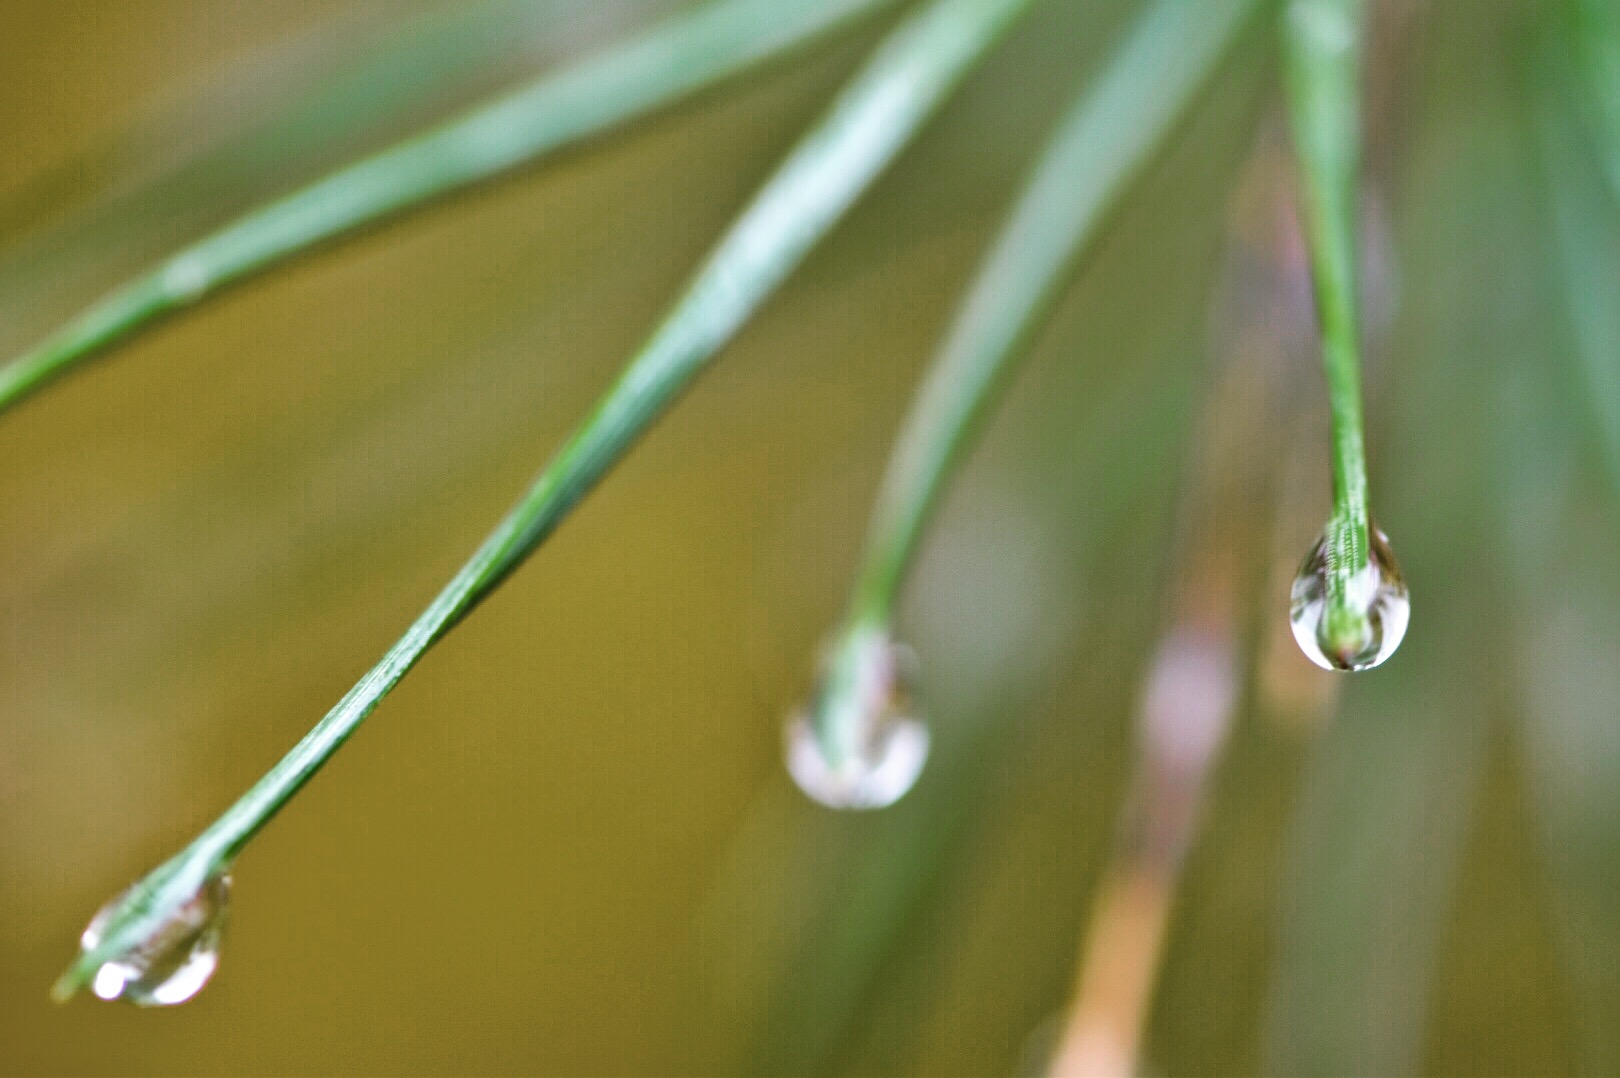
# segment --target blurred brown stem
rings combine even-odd
[[[1164,639],[1150,674],[1141,717],[1141,748],[1123,826],[1086,935],[1074,1006],[1051,1062],[1050,1074],[1063,1078],[1134,1075],[1169,914],[1185,854],[1194,836],[1205,787],[1230,727],[1236,684],[1235,651],[1231,626],[1183,622]]]
[[[1273,131],[1262,140],[1233,198],[1228,267],[1215,314],[1212,353],[1231,357],[1213,379],[1206,409],[1192,442],[1180,516],[1179,561],[1170,588],[1168,624],[1143,683],[1137,719],[1137,758],[1117,839],[1084,936],[1072,1006],[1050,1058],[1048,1074],[1065,1078],[1135,1075],[1175,897],[1187,852],[1195,840],[1205,795],[1233,722],[1240,684],[1241,599],[1266,579],[1254,551],[1270,552],[1269,532],[1279,455],[1278,412],[1293,396],[1293,357],[1300,301],[1298,241],[1281,200],[1287,198],[1280,140]]]

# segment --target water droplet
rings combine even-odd
[[[920,774],[928,752],[929,734],[926,725],[917,719],[903,718],[886,722],[857,754],[846,757],[841,767],[831,767],[807,718],[800,716],[789,722],[787,766],[795,782],[809,797],[828,807],[842,809],[874,809],[889,806],[911,789]]]
[[[211,877],[200,890],[147,937],[121,955],[102,964],[91,979],[91,990],[102,1000],[122,1000],[142,1006],[166,1006],[186,1002],[205,986],[218,966],[218,951],[225,919],[230,883],[228,874]],[[95,949],[128,891],[112,899],[96,914],[80,939],[85,951]]]
[[[839,809],[875,809],[891,805],[911,789],[920,774],[929,751],[930,737],[926,724],[916,716],[906,674],[909,653],[879,629],[860,629],[849,634],[831,657],[811,705],[788,721],[786,729],[786,762],[790,775],[807,796],[828,807]]]
[[[1295,639],[1306,656],[1325,670],[1360,671],[1378,666],[1397,650],[1407,630],[1410,610],[1408,591],[1384,534],[1374,526],[1369,528],[1370,548],[1368,564],[1346,581],[1344,603],[1337,616],[1329,610],[1330,551],[1327,533],[1320,538],[1304,562],[1291,590],[1290,619]]]

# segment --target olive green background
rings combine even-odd
[[[1278,121],[1264,40],[1244,46],[1128,202],[1055,317],[950,496],[909,591],[902,633],[920,652],[937,753],[916,792],[887,814],[836,817],[805,802],[781,775],[778,732],[840,607],[878,474],[907,397],[1043,131],[1128,24],[1125,0],[1050,0],[1019,27],[717,365],[519,574],[430,655],[240,861],[220,974],[193,1004],[158,1013],[45,996],[95,906],[185,841],[289,746],[391,642],[527,482],[646,332],[699,257],[882,30],[878,22],[610,138],[303,257],[172,321],[0,420],[0,1072],[11,1074],[528,1073],[1009,1073],[1029,1064],[1065,1000],[1130,763],[1130,716],[1178,552],[1175,509],[1200,406],[1230,343],[1211,324],[1212,297],[1233,271],[1233,186]],[[1146,1052],[1151,1073],[1602,1073],[1614,976],[1564,961],[1614,946],[1613,745],[1601,725],[1579,728],[1548,756],[1526,722],[1606,707],[1603,625],[1616,576],[1612,493],[1594,480],[1570,358],[1522,78],[1535,5],[1461,0],[1383,6],[1370,174],[1393,238],[1393,323],[1370,361],[1374,497],[1415,592],[1411,638],[1387,669],[1344,684],[1338,714],[1314,725],[1261,706],[1251,683],[1175,918]],[[124,273],[250,203],[556,59],[609,39],[669,5],[537,5],[484,63],[449,70],[409,105],[205,157],[420,18],[456,18],[458,8],[402,3],[0,2],[0,352],[14,353]],[[1276,634],[1289,569],[1325,508],[1325,459],[1283,551],[1255,549],[1250,644]],[[1559,803],[1561,767],[1582,772],[1587,840],[1571,858],[1536,806]],[[1518,500],[1562,482],[1582,525],[1521,530]],[[1283,427],[1322,411],[1309,349],[1291,361]],[[1537,392],[1552,396],[1544,428],[1508,422]],[[1570,640],[1545,656],[1543,605]],[[1569,863],[1589,904],[1565,917]],[[1321,693],[1301,657],[1284,674]]]

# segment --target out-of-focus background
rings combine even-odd
[[[892,20],[884,16],[613,136],[319,250],[175,319],[0,420],[0,1071],[10,1074],[522,1073],[1039,1074],[1073,1022],[1074,997],[1117,990],[1078,972],[1100,953],[1132,963],[1132,910],[1170,894],[1137,1066],[1145,1073],[1612,1074],[1620,1065],[1620,543],[1590,352],[1620,295],[1570,263],[1582,240],[1614,260],[1617,211],[1576,117],[1561,111],[1543,33],[1561,5],[1489,0],[1376,2],[1367,116],[1368,403],[1375,503],[1415,597],[1407,644],[1378,672],[1333,678],[1310,667],[1285,632],[1287,582],[1327,512],[1324,412],[1267,24],[1238,48],[1123,207],[1047,327],[953,489],[907,594],[901,633],[917,650],[937,749],[916,791],[885,813],[838,815],[809,803],[782,774],[779,731],[838,615],[882,463],[913,386],[1044,133],[1140,9],[1130,0],[1050,0],[1037,6],[705,378],[525,568],[432,654],[241,859],[220,974],[193,1003],[159,1013],[45,995],[91,911],[207,823],[306,729],[392,641],[526,483],[624,361],[715,237]],[[10,357],[129,272],[264,198],[676,8],[653,0],[456,4],[355,0],[101,3],[0,2],[0,355]],[[1202,827],[1186,858],[1132,891],[1129,836],[1196,794],[1207,769]],[[1215,688],[1164,657],[1188,625],[1216,641]],[[1140,716],[1173,766],[1134,779]],[[1229,691],[1233,707],[1186,731],[1175,720]]]

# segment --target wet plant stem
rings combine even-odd
[[[899,435],[877,499],[850,604],[846,632],[890,624],[900,588],[926,524],[977,426],[1069,279],[1104,228],[1118,202],[1169,135],[1260,1],[1232,0],[1193,4],[1177,0],[1159,0],[1144,15],[1097,80],[1083,89],[1055,131],[958,311]]]
[[[1331,417],[1333,512],[1328,524],[1327,624],[1330,636],[1353,636],[1364,616],[1351,608],[1349,593],[1352,579],[1370,564],[1370,514],[1363,429],[1357,302],[1356,207],[1360,152],[1359,77],[1364,15],[1361,0],[1289,0],[1282,13],[1282,37],[1288,103],[1299,174],[1303,225],[1310,256]]]
[[[110,913],[98,944],[81,954],[52,991],[58,999],[69,997],[104,964],[146,938],[210,878],[224,872],[252,837],[295,795],[426,652],[499,585],[543,541],[673,399],[734,335],[903,147],[1030,0],[935,0],[900,24],[729,229],[665,319],[524,496],[395,645],[281,761],[186,848],[137,884]]]
[[[348,231],[490,177],[675,102],[811,39],[893,0],[714,0],[599,54],[545,76],[512,93],[331,174],[276,201],[260,207],[174,254],[104,297],[25,354],[0,369],[0,413],[164,315],[190,305],[220,287]]]

